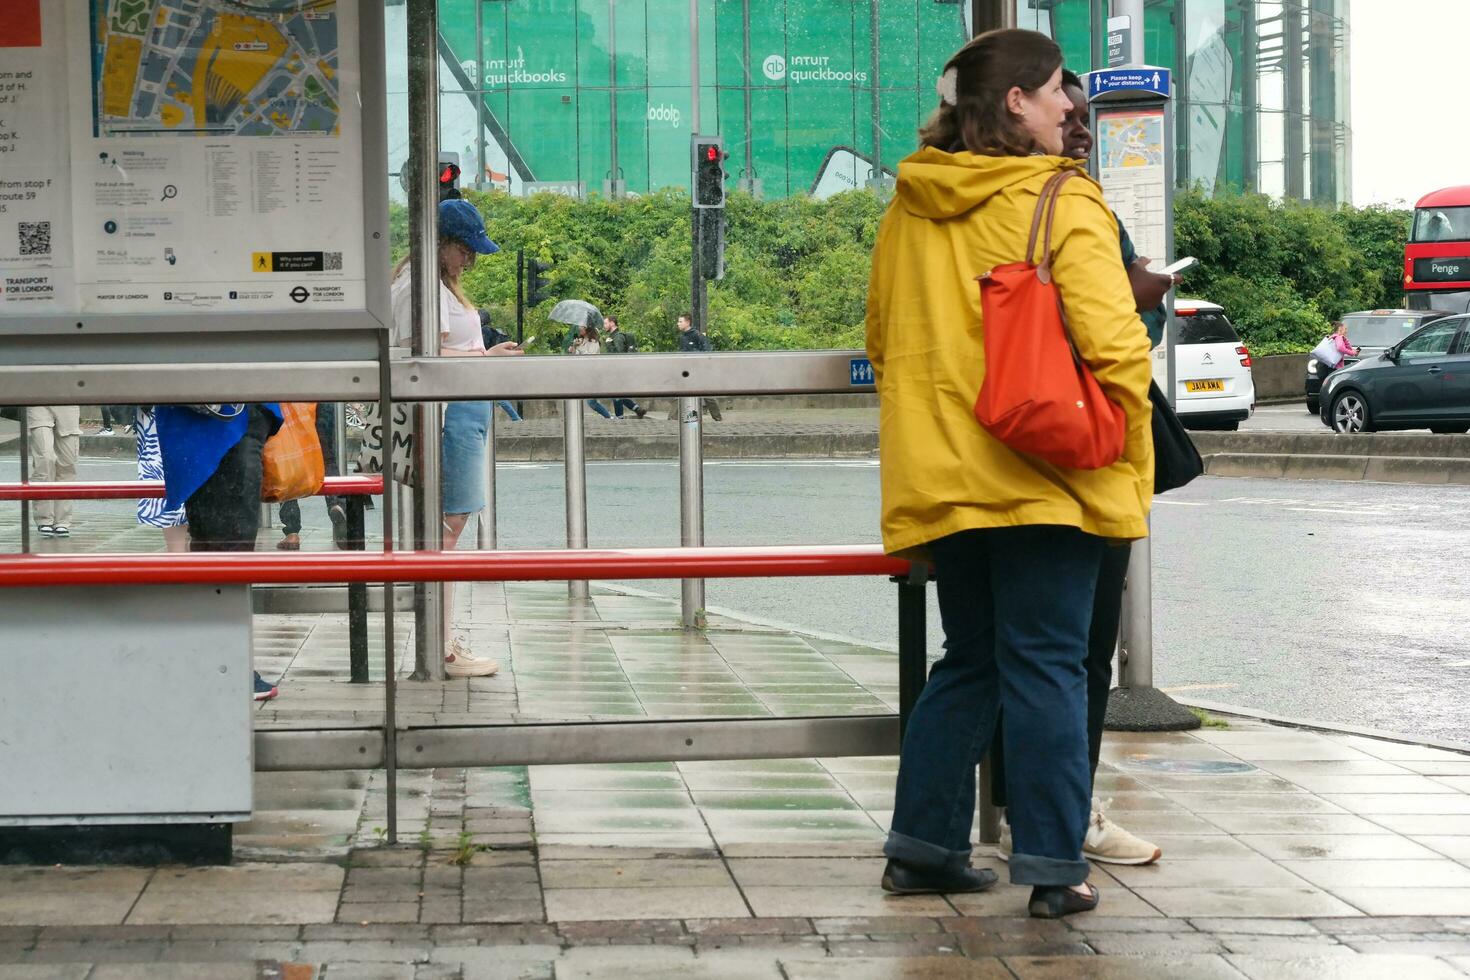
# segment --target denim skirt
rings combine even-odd
[[[442,511],[446,515],[476,513],[486,506],[487,443],[492,403],[487,401],[453,402],[445,407],[441,448],[442,475],[441,480]]]

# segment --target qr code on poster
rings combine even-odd
[[[27,222],[18,222],[19,242],[19,255],[24,256],[42,256],[51,254],[51,221]]]
[[[337,252],[325,252],[324,267],[325,271],[341,271],[343,267],[343,253],[339,251]]]

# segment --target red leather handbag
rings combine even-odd
[[[986,372],[973,412],[986,431],[1010,448],[1060,467],[1088,470],[1109,466],[1122,456],[1126,428],[1124,412],[1108,399],[1081,359],[1071,338],[1059,292],[1051,277],[1052,226],[1060,189],[1077,172],[1068,168],[1050,179],[1041,193],[1032,222],[1025,260],[996,267],[979,277]],[[1043,219],[1046,228],[1040,265],[1032,262]]]

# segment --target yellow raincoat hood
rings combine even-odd
[[[875,247],[867,313],[867,348],[875,369],[879,394],[884,544],[888,552],[924,557],[926,543],[966,529],[1037,524],[1067,525],[1110,539],[1145,537],[1152,486],[1149,344],[1122,265],[1117,223],[1092,179],[1068,181],[1057,206],[1053,238],[1053,272],[1079,353],[1111,400],[1125,411],[1128,429],[1123,459],[1095,471],[1068,470],[1016,453],[989,435],[974,418],[972,409],[985,375],[984,326],[976,277],[999,264],[1021,261],[1040,189],[1059,169],[1081,165],[1055,156],[994,157],[924,148],[900,163],[896,195],[882,222]]]

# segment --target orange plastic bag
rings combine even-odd
[[[279,405],[284,421],[279,431],[265,443],[263,454],[263,474],[261,500],[265,502],[281,502],[314,495],[321,489],[325,474],[324,460],[315,425],[316,403],[283,403]]]

